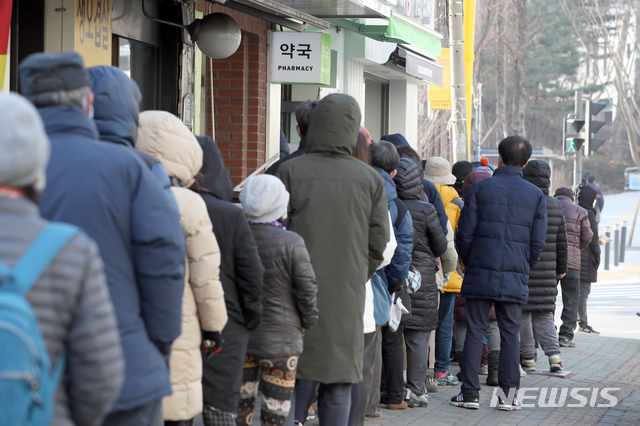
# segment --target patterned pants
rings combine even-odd
[[[262,359],[251,356],[246,356],[243,371],[243,382],[240,392],[240,400],[238,408],[237,426],[251,425],[255,403],[259,389],[263,395],[261,411],[261,426],[284,426],[290,410],[295,381],[298,357],[297,356]]]

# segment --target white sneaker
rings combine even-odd
[[[507,404],[503,402],[501,398],[499,398],[499,403],[497,409],[503,411],[519,411],[522,409],[521,404],[517,399],[518,398],[514,397],[512,403],[513,404]]]
[[[523,377],[527,376],[527,372],[523,370],[522,366],[520,365],[519,364],[520,376]]]

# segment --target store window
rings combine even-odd
[[[158,98],[157,93],[157,71],[158,67],[157,60],[157,48],[154,46],[127,39],[122,37],[114,36],[114,40],[113,65],[119,68],[137,83],[142,95],[142,99],[140,103],[140,111],[151,110],[158,109],[157,102]]]
[[[364,126],[369,132],[373,141],[378,141],[384,135],[388,134],[389,124],[389,82],[367,73],[365,75],[365,109]]]

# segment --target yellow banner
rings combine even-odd
[[[437,58],[437,63],[443,67],[442,86],[433,84],[429,85],[429,108],[435,110],[451,110],[451,96],[450,81],[451,77],[450,56],[450,50],[443,48],[441,58]]]
[[[76,0],[75,19],[75,33],[74,50],[81,54],[84,60],[85,67],[101,65],[111,65],[112,61],[111,55],[112,43],[111,23],[112,13],[112,0]]]
[[[470,160],[471,150],[471,134],[473,90],[474,43],[475,19],[476,0],[465,0],[463,6],[463,12],[464,18],[463,23],[465,62],[466,107],[467,109],[467,142],[468,148],[467,150],[468,160]]]

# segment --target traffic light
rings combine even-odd
[[[585,124],[585,120],[581,120],[572,118],[564,118],[563,135],[563,152],[568,153],[574,153],[580,149],[584,145],[585,139],[580,137],[580,132]]]
[[[607,104],[604,102],[595,102],[587,100],[586,105],[585,118],[586,116],[586,126],[585,130],[586,134],[586,140],[584,152],[584,156],[589,156],[599,148],[605,141],[605,139],[592,137],[607,123],[605,121],[595,120],[593,118],[604,109]]]

